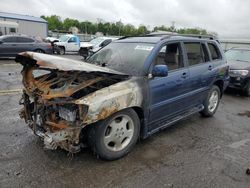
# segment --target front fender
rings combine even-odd
[[[88,112],[85,119],[84,123],[89,124],[105,119],[114,113],[127,108],[134,107],[141,107],[143,98],[142,95],[142,91],[138,84],[132,80],[128,80],[128,81],[121,82],[102,89],[95,92],[76,101],[77,104],[83,104],[88,106]]]

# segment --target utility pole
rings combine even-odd
[[[119,37],[120,35],[121,23],[121,18],[119,21]]]
[[[175,21],[172,21],[172,23],[171,28],[173,34],[175,27]]]

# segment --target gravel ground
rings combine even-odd
[[[127,156],[119,160],[111,162],[103,161],[96,158],[88,148],[73,156],[69,156],[67,152],[59,149],[55,151],[44,150],[41,140],[32,133],[32,132],[18,116],[20,93],[1,93],[1,91],[21,89],[21,78],[20,74],[21,66],[15,64],[13,60],[5,60],[0,60],[0,144],[0,187],[92,187],[200,187],[222,187],[233,188],[250,187],[250,176],[245,175],[245,170],[250,164],[250,113],[250,98],[244,97],[233,91],[225,94],[221,102],[217,112],[213,118],[203,118],[197,114],[170,127],[138,143],[133,151]],[[81,60],[81,57],[76,55],[66,55],[64,57]]]

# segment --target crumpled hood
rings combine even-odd
[[[238,61],[228,61],[228,64],[231,70],[244,70],[242,69],[246,70],[250,70],[250,62]]]
[[[63,58],[56,56],[32,52],[23,52],[19,54],[16,57],[15,61],[23,65],[24,66],[32,66],[36,65],[40,68],[53,69],[55,69],[63,71],[75,71],[94,72],[99,72],[113,74],[121,75],[125,75],[126,74],[104,67],[100,67],[95,65],[80,61]]]

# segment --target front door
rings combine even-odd
[[[66,47],[66,51],[70,51],[75,52],[79,50],[79,45],[77,41],[77,38],[75,37],[71,37],[68,41],[68,43]]]
[[[187,109],[186,93],[189,92],[189,69],[185,65],[183,56],[183,52],[181,43],[168,43],[161,48],[154,62],[153,66],[162,64],[168,66],[169,72],[168,76],[164,77],[155,77],[149,79],[149,98],[150,96],[149,105],[149,114],[150,112],[149,118],[150,130],[154,129],[161,125],[159,124],[165,121],[170,118],[174,117],[181,113]]]

